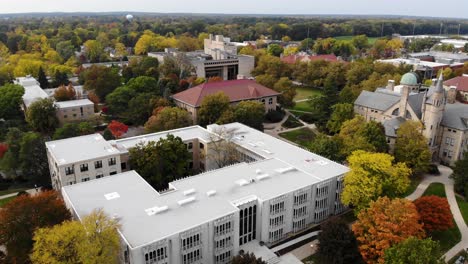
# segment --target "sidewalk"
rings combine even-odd
[[[0,200],[3,199],[15,196],[19,193],[17,192],[9,194],[1,196],[0,195]],[[38,192],[35,189],[35,188],[30,189],[25,191],[28,192],[30,194],[35,194]],[[39,189],[37,190],[40,191],[40,187],[36,188]]]

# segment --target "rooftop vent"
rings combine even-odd
[[[263,149],[262,151],[268,154],[274,154],[272,152],[266,149]]]
[[[235,183],[240,186],[244,186],[249,184],[249,181],[248,181],[244,179],[239,179],[241,180],[237,180]]]
[[[120,195],[116,192],[111,192],[113,193],[109,193],[104,195],[107,200],[110,200],[115,199],[120,197]]]
[[[248,144],[253,147],[257,147],[258,146],[254,143],[250,142]]]
[[[156,206],[151,208],[145,209],[145,213],[146,212],[148,216],[150,216],[167,211],[169,208],[170,207],[166,206],[159,207]]]
[[[261,174],[263,172],[259,169],[257,169],[256,172],[257,175]]]
[[[189,198],[178,201],[178,203],[181,207],[182,206],[186,204],[188,204],[195,201],[197,199],[194,197],[189,197]]]
[[[261,174],[256,177],[256,179],[260,181],[261,180],[266,179],[270,177],[270,175],[266,173],[262,174]]]
[[[281,168],[274,170],[277,172],[281,174],[283,174],[291,171],[295,171],[296,169],[293,167],[284,167],[286,168]]]
[[[213,196],[217,193],[216,190],[210,190],[206,192],[206,195],[209,197]]]
[[[187,196],[191,194],[195,193],[195,189],[192,188],[192,189],[187,190],[183,192],[184,196]]]
[[[318,163],[318,164],[323,166],[328,164],[328,162],[324,160],[320,160],[316,162]]]

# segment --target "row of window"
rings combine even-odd
[[[293,223],[293,228],[294,232],[296,232],[305,228],[306,226],[306,219],[301,219],[303,220],[295,221]]]
[[[293,209],[293,218],[299,218],[304,216],[307,215],[307,206],[305,206],[295,209]]]
[[[284,215],[282,215],[272,218],[270,218],[270,227],[276,227],[284,224]]]
[[[247,208],[245,208],[240,210],[239,235],[239,245],[241,245],[251,241],[251,240],[256,239],[256,205],[254,205]]]
[[[326,209],[318,212],[315,212],[314,217],[314,219],[316,223],[320,222],[324,220],[329,216],[329,211],[327,207]]]
[[[200,234],[196,234],[189,237],[182,239],[182,243],[183,249],[184,250],[197,246],[201,243]]]
[[[449,145],[454,146],[455,142],[455,139],[454,138],[446,137],[446,142],[445,140],[446,145]]]
[[[221,254],[216,256],[216,262],[217,264],[226,263],[230,261],[231,259],[231,251],[226,251],[228,252],[225,252]]]
[[[319,197],[328,195],[329,187],[328,185],[320,187],[317,187],[316,193],[318,198]]]
[[[70,166],[65,168],[65,174],[67,175],[74,174],[74,166]],[[80,172],[85,172],[89,170],[88,163],[83,163],[85,164],[80,164]],[[103,167],[102,162],[102,160],[98,160],[100,161],[95,161],[94,164],[95,169],[99,169]],[[116,158],[114,157],[108,159],[108,165],[111,166],[116,165]]]
[[[444,149],[443,152],[443,156],[445,157],[452,158],[454,153],[452,150]]]
[[[269,98],[268,100],[268,104],[271,105],[273,104],[273,98]],[[264,105],[265,101],[266,103],[265,99],[261,99],[261,101]]]
[[[281,201],[281,202],[274,204],[270,204],[270,214],[274,214],[279,213],[285,211],[285,205],[284,201]]]
[[[282,238],[283,236],[283,228],[280,228],[280,229],[273,231],[269,232],[269,241],[272,242],[276,241]]]
[[[232,224],[230,220],[229,222],[227,222],[217,226],[215,226],[215,235],[218,236],[222,235],[226,233],[232,232],[233,231],[232,226]]]
[[[232,246],[232,241],[231,236],[227,236],[229,237],[226,237],[220,240],[216,241],[216,248],[219,249],[223,249],[223,248]]]
[[[183,264],[187,264],[194,263],[199,260],[201,259],[201,253],[200,249],[198,249],[183,255]]]
[[[186,144],[185,144],[188,150],[189,149],[193,149],[193,144],[194,143],[190,142]],[[204,144],[200,142],[199,144],[199,148],[202,149],[204,149]]]
[[[299,205],[307,202],[308,200],[308,193],[303,193],[301,194],[300,194],[296,196],[294,196],[294,205]]]
[[[164,259],[168,258],[167,251],[167,247],[163,247],[156,250],[154,250],[145,254],[145,260],[147,264],[148,264],[154,261],[164,260]]]
[[[315,207],[316,211],[318,209],[322,209],[327,207],[328,203],[328,198],[322,198],[324,199],[316,200],[315,203]]]

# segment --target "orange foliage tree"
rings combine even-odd
[[[113,120],[108,126],[107,128],[111,131],[112,135],[116,138],[119,138],[128,131],[128,126],[122,123],[115,120]]]
[[[65,206],[63,201],[55,191],[44,191],[33,196],[23,195],[17,197],[13,200],[5,205],[0,212],[0,244],[5,246],[7,250],[7,263],[29,263],[28,257],[33,246],[33,235],[35,230],[44,227],[49,227],[67,220],[71,219],[71,214]]]
[[[424,196],[414,201],[416,207],[422,221],[424,225],[424,229],[429,232],[434,231],[441,231],[446,230],[454,226],[453,220],[453,216],[451,212],[450,207],[446,198],[439,197],[439,196],[432,195],[430,196]]]
[[[76,92],[74,88],[70,83],[67,87],[63,85],[57,88],[54,93],[54,98],[58,101],[65,101],[72,100],[76,98]]]
[[[358,216],[358,220],[353,224],[352,229],[358,241],[360,253],[366,263],[384,263],[384,254],[385,250],[411,236],[421,238],[425,236],[423,225],[419,222],[420,218],[415,205],[410,201],[406,199],[396,199],[392,200],[386,197],[381,197],[376,201],[371,203],[369,208],[361,211]]]
[[[8,149],[8,145],[5,143],[0,143],[0,158],[3,158],[4,155]]]

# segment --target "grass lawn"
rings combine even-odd
[[[312,255],[308,257],[307,258],[302,260],[303,263],[308,263],[310,261],[314,263],[315,264],[321,264],[318,258],[318,254],[313,254],[315,255]]]
[[[305,127],[303,128],[287,132],[281,133],[279,135],[284,138],[288,140],[296,143],[300,145],[305,147],[311,141],[312,141],[315,136],[315,133],[309,128]]]
[[[423,194],[423,196],[435,195],[441,197],[446,197],[444,185],[441,183],[431,183]]]
[[[461,197],[456,196],[457,203],[466,224],[468,225],[468,201],[463,200]]]
[[[302,101],[304,102],[299,102],[295,104],[295,106],[290,110],[302,111],[307,112],[311,112],[313,110],[311,106],[308,101]]]
[[[9,194],[18,192],[27,190],[29,188],[16,188],[18,189],[13,189],[1,190],[0,192],[0,196],[1,196]]]
[[[304,125],[298,120],[294,117],[290,115],[287,119],[282,125],[282,127],[287,128],[294,128],[299,127]]]
[[[322,93],[322,91],[321,90],[309,87],[301,86],[297,86],[296,89],[296,97],[295,95],[294,100],[298,100],[307,99],[311,96],[316,95]]]
[[[335,39],[340,40],[350,40],[354,37],[352,36],[337,36],[339,37],[334,37]],[[368,37],[369,44],[373,45],[379,37]]]
[[[403,197],[403,198],[413,193],[422,180],[419,176],[418,178],[414,179],[411,179],[410,185],[407,190],[401,197]]]
[[[6,198],[0,200],[0,207],[2,207],[9,202],[17,197],[18,196],[14,196]]]

